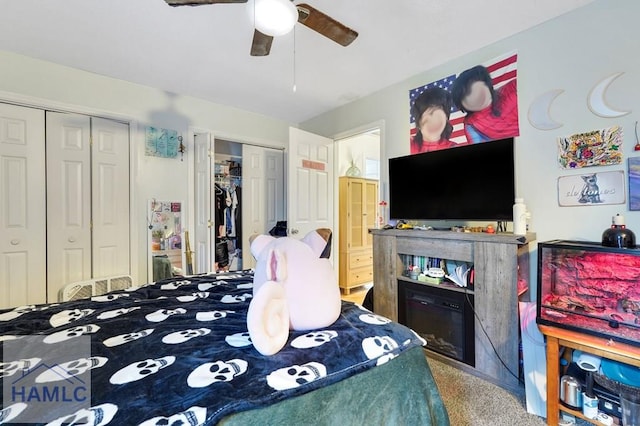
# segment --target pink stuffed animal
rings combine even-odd
[[[334,270],[328,258],[330,253],[331,231],[325,228],[310,232],[301,240],[290,237],[275,238],[268,235],[259,235],[252,238],[251,251],[257,262],[255,269],[253,285],[253,298],[250,304],[247,317],[248,330],[254,347],[263,355],[274,355],[286,344],[290,329],[301,331],[326,327],[334,323],[340,315],[341,305],[340,292]]]

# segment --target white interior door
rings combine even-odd
[[[265,234],[274,226],[278,220],[284,220],[284,163],[283,152],[279,150],[243,144],[242,159],[243,166],[242,171],[242,230],[243,270],[255,267],[255,259],[250,252],[249,238],[255,234]]]
[[[92,278],[91,265],[91,158],[90,135],[90,118],[85,115],[48,112],[46,114],[47,210],[47,298],[49,302],[58,301],[58,291],[68,283]]]
[[[288,177],[287,181],[288,219],[289,235],[300,238],[315,229],[324,227],[334,230],[333,205],[334,196],[333,145],[334,140],[290,127],[289,138]],[[333,244],[332,253],[335,253],[335,244]]]
[[[45,122],[44,111],[36,109],[4,104],[0,103],[0,309],[30,304],[44,303],[46,299],[46,253],[44,244],[46,231],[45,202]]]
[[[192,248],[194,252],[194,273],[205,273],[213,270],[212,262],[213,256],[212,248],[214,241],[214,231],[212,215],[214,209],[212,191],[214,190],[213,183],[213,148],[211,135],[207,133],[194,135],[194,146],[195,208],[194,242]]]
[[[264,149],[256,146],[244,144],[242,147],[242,194],[241,198],[242,214],[242,239],[241,246],[243,250],[242,256],[243,262],[242,261],[243,269],[253,268],[256,262],[250,251],[249,237],[254,234],[262,234],[266,232],[266,211],[265,204],[266,198],[264,177],[265,169],[265,154]]]
[[[47,302],[57,301],[60,289],[70,283],[87,279],[130,274],[129,147],[129,130],[127,124],[78,114],[53,112],[46,112],[46,165],[47,199],[46,206],[47,228]]]
[[[92,149],[91,155],[92,187],[91,191],[92,209],[91,215],[92,227],[92,278],[98,278],[117,275],[130,275],[130,236],[129,219],[130,215],[129,200],[129,124],[97,118],[91,118],[91,127]]]
[[[276,225],[277,221],[281,221],[286,219],[285,203],[284,166],[284,150],[265,149],[265,170],[264,174],[266,201],[266,214],[265,233]]]

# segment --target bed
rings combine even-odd
[[[365,424],[398,424],[449,425],[448,416],[423,352],[424,340],[411,330],[350,302],[343,302],[339,319],[328,328],[305,333],[292,331],[285,347],[273,356],[262,356],[252,345],[247,333],[246,315],[252,292],[252,271],[171,278],[138,287],[115,291],[88,299],[0,310],[0,345],[3,355],[0,370],[3,393],[0,423],[123,425],[164,425]]]

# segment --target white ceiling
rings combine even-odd
[[[432,68],[438,65],[584,5],[594,0],[310,0],[306,2],[359,32],[359,36],[349,47],[343,47],[299,24],[292,33],[275,39],[269,57],[251,57],[249,53],[253,32],[251,16],[252,0],[245,4],[219,4],[191,7],[171,7],[161,0],[0,0],[0,49],[112,77],[259,113],[294,123],[298,123]]]

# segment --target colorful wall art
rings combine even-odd
[[[600,166],[620,164],[622,160],[622,128],[619,126],[614,126],[609,128],[571,135],[571,136],[558,138],[558,148],[559,152],[558,161],[561,168],[566,169],[575,169],[593,166]]]

